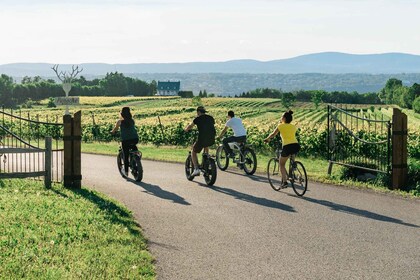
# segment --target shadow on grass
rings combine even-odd
[[[150,194],[163,199],[172,201],[172,202],[183,205],[192,205],[188,202],[182,197],[174,193],[164,190],[161,188],[159,186],[143,182],[137,182],[134,180],[129,178],[127,180],[143,188],[147,194]]]
[[[290,206],[279,202],[260,197],[258,197],[247,194],[234,190],[226,188],[215,186],[208,186],[205,184],[198,182],[199,185],[207,187],[223,194],[225,194],[246,202],[253,203],[261,206],[278,209],[289,212],[296,212],[293,207]]]
[[[340,204],[332,202],[325,200],[316,199],[308,197],[304,197],[300,198],[307,201],[313,203],[319,204],[323,206],[329,207],[331,210],[349,214],[380,221],[393,223],[402,225],[410,227],[419,228],[420,226],[404,222],[398,219],[383,215],[372,212],[366,210],[358,209],[353,207]]]
[[[106,199],[99,195],[94,191],[84,188],[79,189],[67,189],[89,201],[94,204],[104,213],[104,217],[112,223],[116,224],[120,224],[127,228],[131,234],[135,235],[139,235],[141,233],[139,231],[140,225],[135,222],[130,212],[123,207],[117,204],[113,201]],[[69,196],[58,189],[53,188],[52,191],[61,196],[68,198]]]

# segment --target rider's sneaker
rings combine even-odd
[[[192,172],[191,176],[196,176],[200,175],[200,170],[198,169],[194,169],[193,174]]]
[[[282,182],[280,188],[283,189],[288,187],[288,182],[286,181],[287,182]]]
[[[235,158],[235,154],[233,152],[229,154],[228,157],[231,158]]]

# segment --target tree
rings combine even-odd
[[[282,94],[281,101],[282,105],[286,108],[288,108],[292,107],[292,106],[295,101],[295,96],[290,92],[286,92]]]
[[[386,83],[385,87],[379,92],[379,97],[381,100],[382,101],[387,104],[392,104],[395,102],[394,93],[398,87],[399,88],[402,87],[402,81],[395,78],[390,78]]]
[[[15,101],[13,97],[13,81],[12,77],[10,77],[4,74],[3,73],[0,77],[0,100],[3,105],[8,106],[13,106],[15,105]]]
[[[319,105],[322,101],[322,99],[325,93],[324,91],[315,91],[311,93],[313,94],[312,95],[311,100],[314,104],[316,108],[317,110],[319,106]]]
[[[100,81],[100,85],[103,89],[104,93],[104,95],[109,96],[117,96],[128,95],[127,81],[126,80],[123,74],[118,72],[112,73],[112,72],[106,74],[105,78]]]

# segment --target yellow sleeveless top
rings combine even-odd
[[[295,125],[289,124],[280,123],[278,126],[278,130],[280,133],[282,141],[282,145],[284,146],[289,144],[298,143],[297,139],[296,138],[296,133],[297,129]]]

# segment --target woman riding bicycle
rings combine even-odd
[[[281,121],[277,128],[263,141],[267,143],[280,132],[280,134],[282,141],[282,150],[279,161],[280,163],[280,169],[282,177],[282,182],[281,187],[283,188],[287,187],[287,174],[286,170],[285,165],[290,155],[294,155],[300,150],[300,146],[296,138],[296,134],[297,128],[296,126],[291,124],[292,119],[293,111],[289,110],[282,115]]]
[[[129,107],[123,107],[120,114],[120,119],[117,121],[115,126],[111,132],[113,134],[117,132],[120,127],[121,129],[121,138],[122,146],[124,157],[124,170],[122,170],[126,176],[128,175],[129,163],[129,151],[131,147],[134,151],[138,150],[136,146],[139,140],[136,128],[135,127],[135,123],[132,117]]]

